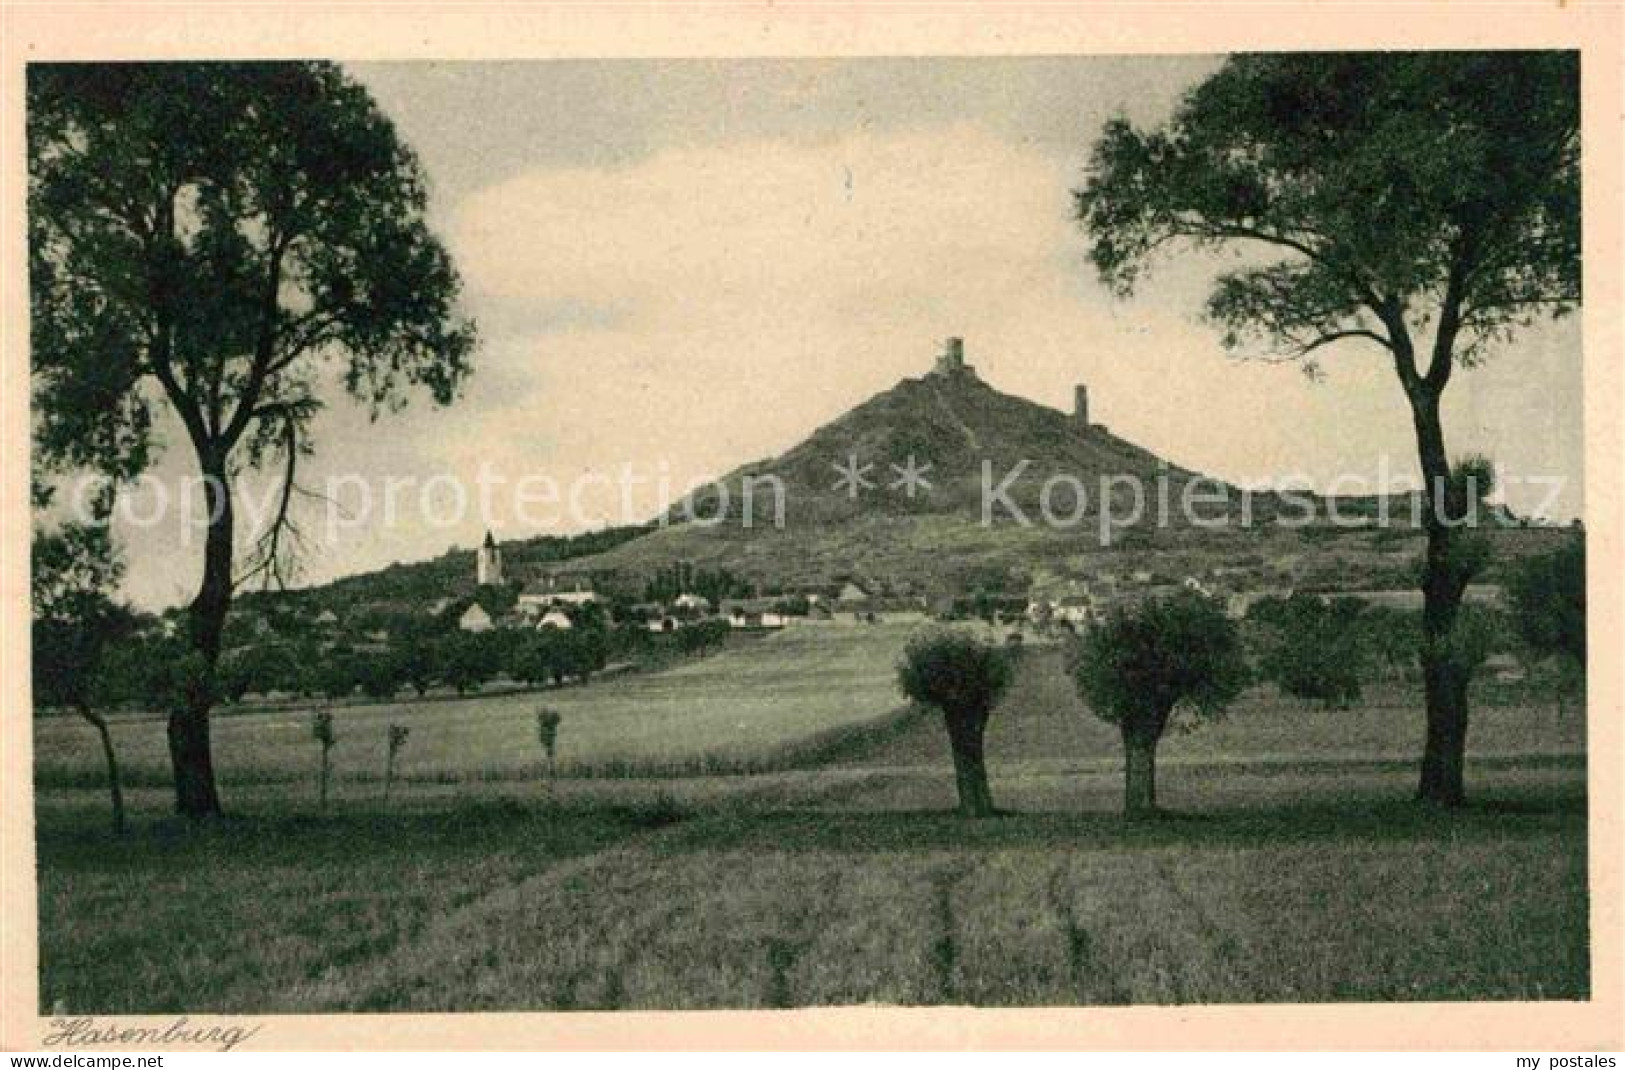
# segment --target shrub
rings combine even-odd
[[[1553,552],[1521,561],[1511,577],[1508,594],[1519,633],[1525,645],[1539,656],[1562,656],[1583,667],[1586,657],[1586,635],[1585,544],[1582,538],[1575,537]]]
[[[1341,598],[1328,602],[1311,595],[1300,595],[1278,604],[1266,620],[1260,662],[1262,675],[1276,683],[1283,692],[1310,701],[1318,701],[1328,709],[1348,709],[1359,699],[1371,659],[1362,617],[1364,604],[1355,599]]]
[[[698,654],[702,656],[722,646],[730,633],[731,629],[727,621],[719,619],[708,619],[685,626],[678,633],[678,640],[679,649],[686,653]]]

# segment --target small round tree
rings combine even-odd
[[[1339,598],[1329,602],[1311,594],[1300,594],[1283,601],[1266,626],[1268,632],[1259,662],[1260,674],[1277,684],[1284,693],[1319,704],[1328,710],[1349,708],[1360,699],[1371,659],[1362,617],[1364,603],[1354,598]]]
[[[979,817],[991,815],[994,810],[987,778],[983,750],[985,728],[992,711],[1012,677],[1011,659],[1005,651],[972,635],[951,629],[939,629],[921,633],[910,641],[898,666],[900,687],[910,699],[939,710],[943,716],[954,762],[960,813],[967,817]]]
[[[545,685],[551,677],[557,649],[545,633],[531,633],[519,644],[510,657],[508,672],[512,678],[525,684],[537,687]]]
[[[363,693],[371,699],[386,700],[395,697],[405,674],[400,659],[390,652],[365,654],[356,658],[352,671]]]
[[[1586,658],[1586,632],[1585,545],[1583,537],[1575,537],[1551,553],[1521,561],[1508,586],[1513,613],[1523,644],[1537,657],[1550,658],[1556,671],[1553,682],[1560,713],[1566,692],[1583,681]]]
[[[1134,609],[1117,611],[1103,624],[1085,634],[1071,668],[1080,695],[1100,719],[1119,727],[1125,750],[1125,813],[1130,816],[1146,816],[1156,811],[1155,776],[1156,747],[1177,710],[1187,710],[1197,717],[1215,717],[1237,697],[1246,681],[1245,659],[1237,628],[1213,601],[1189,591],[1164,599],[1151,600]]]

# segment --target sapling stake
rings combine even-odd
[[[545,753],[548,765],[548,777],[550,781],[554,778],[557,735],[562,718],[556,710],[544,708],[538,711],[536,716],[539,741]]]
[[[330,759],[330,752],[336,741],[331,711],[321,710],[315,714],[312,726],[313,737],[317,740],[321,748],[319,788],[319,806],[324,812],[327,808]]]
[[[409,730],[406,726],[390,725],[388,732],[388,744],[383,795],[385,801],[389,800],[397,755],[404,745],[409,734]]]

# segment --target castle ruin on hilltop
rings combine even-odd
[[[980,381],[974,366],[964,362],[964,339],[955,335],[945,339],[931,374],[942,379]],[[1074,403],[1071,418],[1073,425],[1082,430],[1090,429],[1088,387],[1083,384],[1077,384],[1074,389]]]

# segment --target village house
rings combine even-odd
[[[1410,611],[1421,611],[1424,607],[1424,594],[1417,587],[1379,590],[1357,590],[1328,592],[1326,597],[1350,597],[1359,599],[1371,606]],[[1462,598],[1464,604],[1491,607],[1502,605],[1504,600],[1504,589],[1498,584],[1466,584]]]
[[[602,602],[602,598],[596,591],[579,583],[570,589],[560,589],[555,578],[549,577],[545,580],[528,583],[517,596],[517,606],[520,611],[530,615],[538,615],[551,608],[564,607],[577,607]]]
[[[1483,669],[1495,683],[1506,685],[1524,682],[1527,676],[1526,670],[1514,654],[1504,652],[1491,655],[1484,662]]]
[[[263,637],[272,633],[273,629],[270,623],[263,614],[252,610],[234,608],[227,614],[225,626],[228,630],[234,630],[251,637]]]
[[[494,621],[489,612],[476,602],[469,605],[458,618],[458,628],[466,632],[479,633],[490,631],[494,626]]]
[[[574,626],[570,616],[561,608],[553,608],[543,612],[536,624],[537,629],[552,628],[563,630],[568,630]]]
[[[1266,586],[1250,590],[1233,592],[1226,598],[1226,614],[1230,619],[1237,620],[1244,619],[1255,604],[1268,598],[1288,599],[1293,595],[1293,589],[1285,586]]]
[[[786,627],[792,619],[777,609],[777,600],[767,598],[724,600],[718,610],[734,629],[777,629]]]
[[[1078,625],[1089,623],[1097,618],[1095,593],[1089,583],[1073,578],[1061,584],[1053,580],[1043,584],[1036,584],[1030,593],[1024,616],[1031,622],[1039,624],[1047,620]]]
[[[1099,615],[1091,598],[1087,595],[1069,594],[1064,595],[1053,603],[1051,610],[1053,620],[1079,626],[1093,623]]]
[[[837,603],[843,608],[849,609],[863,607],[867,607],[871,599],[869,593],[855,582],[848,581],[842,587],[837,597]]]
[[[809,605],[807,613],[803,619],[808,623],[828,623],[833,620],[833,614],[829,606],[824,604],[822,600],[815,600],[809,599]]]

